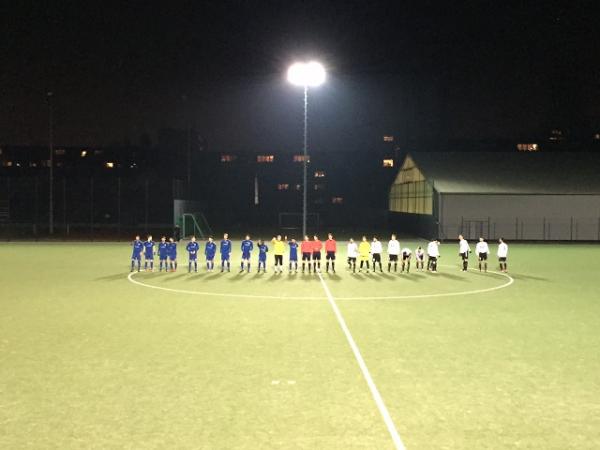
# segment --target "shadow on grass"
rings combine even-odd
[[[126,278],[127,276],[126,274],[122,273],[118,273],[118,274],[111,275],[100,277],[93,280],[95,281],[115,281]]]
[[[205,272],[201,272],[188,274],[186,271],[186,273],[181,275],[186,276],[187,276],[186,281],[193,281],[198,279],[199,278],[203,278],[207,276],[207,273]]]
[[[177,280],[182,278],[188,275],[186,271],[185,273],[180,273],[176,275],[169,275],[165,276],[162,280],[164,282],[169,282]]]
[[[444,272],[438,272],[434,274],[431,275],[434,276],[449,279],[456,281],[461,281],[463,282],[468,281],[465,278],[460,276]]]
[[[365,277],[361,274],[355,273],[351,273],[350,276],[353,279],[357,281],[362,281],[362,282],[366,281]]]
[[[513,279],[518,280],[525,280],[542,281],[547,282],[551,281],[550,279],[542,277],[540,277],[529,275],[518,274],[508,273]]]

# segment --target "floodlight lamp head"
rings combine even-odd
[[[289,82],[295,85],[305,87],[315,87],[324,83],[326,78],[326,73],[324,68],[320,63],[313,61],[306,63],[301,63],[299,62],[292,65],[288,70],[287,77]]]

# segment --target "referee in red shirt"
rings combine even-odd
[[[313,269],[316,274],[318,269],[319,273],[320,271],[321,251],[323,246],[317,235],[314,234],[312,244],[312,251]]]
[[[303,241],[302,241],[300,246],[302,255],[302,273],[306,272],[305,271],[305,266],[308,261],[308,268],[309,274],[311,271],[311,262],[310,264],[312,253],[312,242],[310,241],[308,236],[305,236]]]
[[[329,272],[330,260],[331,262],[332,271],[335,275],[335,261],[337,248],[336,246],[336,242],[333,238],[332,233],[328,233],[328,238],[325,243],[326,257],[326,271]]]

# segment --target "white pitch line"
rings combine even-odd
[[[403,443],[388,410],[371,376],[367,366],[356,343],[353,338],[347,325],[325,281],[320,272],[318,275],[329,302],[335,314],[339,324],[343,331],[352,350],[364,377],[371,392],[372,396],[387,427],[389,433],[397,450],[405,450],[406,448]]]
[[[137,272],[130,272],[127,279],[134,284],[149,288],[171,292],[195,295],[213,296],[222,297],[245,298],[274,299],[309,300],[322,300],[324,297],[313,297],[283,296],[259,295],[245,294],[239,294],[219,293],[204,291],[196,291],[170,288],[152,285],[135,280],[132,276]]]
[[[373,296],[351,297],[338,297],[339,300],[361,300],[365,299],[374,300],[395,300],[408,299],[431,298],[442,297],[461,296],[477,294],[489,292],[505,288],[513,284],[515,280],[510,275],[503,273],[492,271],[488,271],[488,273],[508,278],[507,282],[501,285],[488,288],[466,291],[445,293],[423,294],[419,294],[400,296]],[[433,274],[432,273],[431,277],[438,276]]]
[[[463,296],[489,292],[505,288],[513,284],[515,280],[507,274],[491,271],[489,273],[505,277],[509,279],[509,281],[501,285],[489,288],[468,291],[428,294],[421,294],[390,296],[372,296],[350,297],[338,297],[338,300],[393,300],[408,301],[416,299],[437,298],[442,297]],[[140,286],[171,292],[194,295],[212,296],[230,298],[240,298],[276,299],[280,300],[284,299],[295,300],[320,300],[324,297],[300,296],[278,296],[264,295],[242,294],[218,293],[207,291],[200,291],[179,289],[157,286],[135,280],[132,276],[137,272],[130,272],[127,277],[129,281]]]

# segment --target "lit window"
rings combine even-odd
[[[517,147],[518,151],[528,152],[532,152],[539,151],[539,147],[537,143],[528,143],[526,144],[517,144]]]
[[[594,136],[594,140],[600,140],[600,133],[596,133]]]
[[[320,190],[324,190],[325,188],[325,184],[316,184],[315,183],[314,188],[315,191]]]
[[[66,154],[66,150],[64,149],[55,149],[54,151],[55,155],[64,155]]]
[[[98,155],[103,154],[103,150],[97,149],[98,150],[94,150],[94,155]]]
[[[111,169],[115,167],[115,163],[113,162],[106,162],[105,165],[106,168]]]
[[[325,171],[321,170],[317,170],[316,172],[315,170],[314,177],[317,178],[324,178],[326,175]]]
[[[13,164],[12,161],[3,161],[3,164],[1,164],[5,167],[12,167]]]
[[[299,191],[302,189],[302,185],[300,184],[296,184],[295,187],[296,190]]]
[[[33,168],[37,167],[37,163],[35,162],[30,162],[29,165],[29,167],[35,167]]]
[[[394,140],[394,136],[390,135],[384,135],[383,137],[383,141],[386,142],[393,142]]]
[[[80,155],[83,158],[87,156],[88,152],[87,150],[81,150]]]
[[[222,154],[220,158],[220,161],[223,163],[229,163],[234,161],[237,159],[237,155],[226,154]]]
[[[332,197],[331,202],[333,204],[343,204],[344,201],[343,197]]]
[[[300,155],[293,155],[293,162],[304,162],[305,158],[305,156],[302,154],[298,154]],[[308,154],[306,157],[306,161],[309,163],[310,161],[310,157]]]
[[[392,168],[394,165],[394,160],[392,159],[383,159],[383,163],[382,164],[384,168]]]
[[[57,167],[61,167],[63,166],[63,162],[59,162],[61,161],[55,163],[56,168]],[[18,163],[17,165],[19,165]]]
[[[272,163],[274,160],[274,155],[258,155],[257,158],[257,162],[260,163]]]
[[[289,184],[287,183],[281,183],[277,185],[277,189],[280,191],[288,190],[289,188]]]

